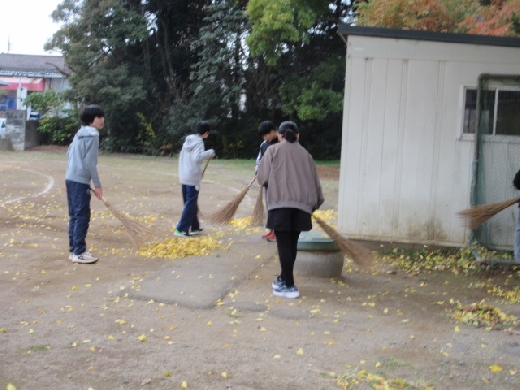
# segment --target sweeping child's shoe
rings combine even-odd
[[[275,242],[276,240],[276,236],[274,231],[270,231],[264,238],[268,241],[271,242]]]
[[[278,288],[274,288],[273,290],[273,294],[277,296],[285,297],[286,298],[290,298],[294,299],[299,297],[299,292],[296,286],[287,287],[284,282],[284,284]]]
[[[75,255],[73,254],[72,258],[72,262],[84,264],[89,264],[97,262],[99,259],[91,254],[90,252],[85,252],[79,255]]]

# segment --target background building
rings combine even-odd
[[[0,53],[0,82],[8,85],[0,85],[0,117],[5,116],[5,112],[9,109],[27,109],[27,119],[37,119],[38,115],[23,105],[23,100],[30,94],[34,92],[42,92],[48,90],[53,90],[61,92],[69,88],[68,78],[72,71],[66,66],[64,56],[25,55]]]

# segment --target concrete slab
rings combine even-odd
[[[139,288],[130,289],[131,286],[126,286],[130,296],[137,299],[153,300],[157,302],[174,303],[187,307],[208,309],[214,307],[217,301],[224,298],[228,293],[234,289],[257,268],[267,261],[273,261],[277,250],[276,243],[268,242],[264,240],[257,234],[236,236],[226,236],[226,240],[233,240],[230,249],[226,251],[216,251],[208,256],[194,256],[173,261],[171,265],[155,273],[149,275],[139,284]]]

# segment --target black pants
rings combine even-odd
[[[300,231],[287,231],[275,230],[278,253],[281,268],[280,279],[285,281],[286,286],[289,287],[294,286],[294,277],[293,273],[295,261],[297,253],[297,247]]]

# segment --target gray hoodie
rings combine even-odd
[[[214,150],[212,149],[205,151],[204,147],[203,140],[198,134],[192,134],[187,136],[182,148],[179,158],[179,178],[182,185],[199,186],[202,179],[202,170],[201,168],[203,161],[215,156]]]
[[[78,131],[69,147],[67,152],[68,162],[65,179],[90,185],[91,181],[93,182],[95,187],[100,187],[101,183],[97,169],[99,142],[99,134],[98,130],[92,127],[83,125]]]

